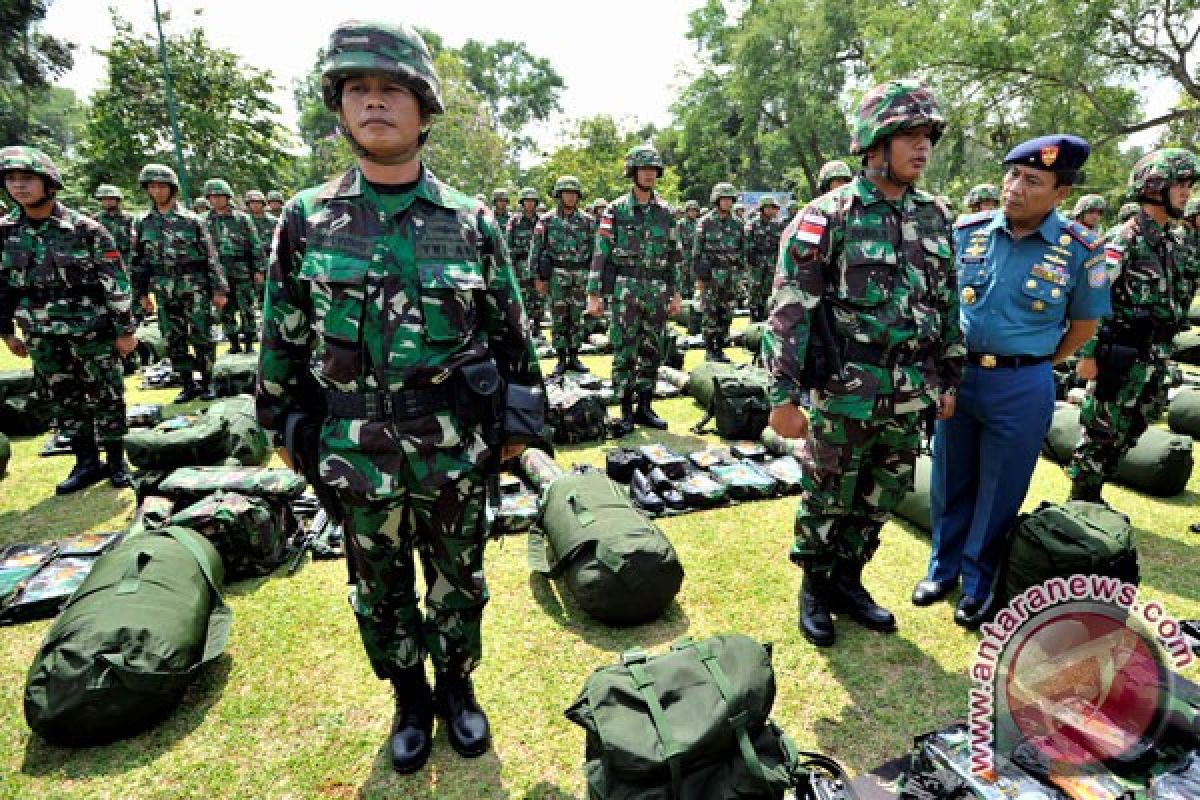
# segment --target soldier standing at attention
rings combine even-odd
[[[818,175],[818,185],[817,192],[819,196],[849,183],[854,179],[854,173],[846,163],[840,160],[832,160],[824,164],[821,168]]]
[[[961,325],[969,352],[955,416],[938,424],[934,441],[931,490],[932,550],[926,578],[913,589],[912,602],[920,607],[931,604],[951,592],[962,576],[962,594],[954,615],[956,623],[969,629],[979,626],[989,611],[991,589],[1005,531],[1010,529],[1024,498],[1054,411],[1055,390],[1052,365],[1069,357],[1096,332],[1097,320],[1109,312],[1108,282],[1098,238],[1055,210],[1071,192],[1090,151],[1087,143],[1076,136],[1053,134],[1028,141],[1012,149],[1004,159],[1003,208],[960,218],[955,227]]]
[[[705,360],[712,362],[729,362],[724,350],[732,319],[737,279],[745,273],[745,224],[730,210],[737,196],[737,190],[730,183],[718,183],[711,189],[710,200],[714,209],[699,221],[693,247],[693,259],[696,291],[701,294],[703,309],[703,333],[706,350]]]
[[[323,98],[357,157],[357,165],[323,186],[303,190],[289,202],[281,219],[265,292],[263,340],[257,391],[258,420],[286,444],[291,463],[332,499],[326,511],[343,519],[347,555],[353,575],[351,600],[365,650],[377,677],[391,682],[398,706],[388,745],[397,772],[416,772],[430,756],[434,715],[441,716],[452,747],[464,757],[480,757],[490,746],[490,725],[475,696],[471,675],[482,659],[481,621],[488,596],[482,559],[490,514],[486,488],[500,467],[541,434],[545,393],[505,243],[492,217],[475,199],[440,182],[422,163],[422,148],[444,108],[438,76],[424,40],[407,24],[346,21],[333,30],[321,76]],[[424,610],[417,601],[415,577],[418,560],[424,573]],[[431,658],[437,686],[431,693],[424,664]]]
[[[202,196],[194,198],[192,206],[193,213],[197,215],[202,215],[207,213],[211,210],[211,206],[208,200]]]
[[[681,272],[681,292],[684,297],[690,299],[693,295],[695,278],[693,262],[693,250],[701,208],[696,200],[688,200],[684,205],[684,216],[676,222],[676,236],[682,249],[683,257]]]
[[[258,235],[260,247],[261,261],[264,269],[268,261],[275,228],[278,220],[277,216],[266,211],[266,202],[263,193],[258,190],[248,190],[245,196],[245,203]]]
[[[492,205],[493,215],[496,221],[498,228],[502,231],[506,231],[508,222],[513,215],[509,209],[509,198],[507,189],[502,187],[493,189],[492,194]]]
[[[216,353],[212,337],[213,309],[222,310],[227,300],[228,285],[202,217],[180,208],[177,201],[179,186],[177,176],[171,168],[160,164],[148,164],[140,171],[138,180],[152,201],[153,207],[135,222],[132,274],[135,293],[147,314],[158,308],[158,322],[173,369],[181,376],[183,390],[173,402],[182,403],[199,398],[210,400],[216,397],[210,382]],[[201,373],[201,383],[195,381],[195,371]]]
[[[863,156],[864,170],[853,181],[814,200],[789,227],[775,280],[773,307],[763,345],[764,358],[773,378],[771,427],[785,437],[804,438],[810,424],[800,406],[811,397],[811,433],[790,558],[805,570],[799,599],[801,632],[814,644],[827,647],[836,641],[831,613],[845,613],[872,631],[891,632],[897,627],[892,613],[875,603],[861,581],[864,567],[877,549],[884,521],[910,488],[924,421],[933,413],[941,420],[953,416],[963,357],[947,211],[933,196],[913,186],[927,166],[931,149],[943,133],[945,120],[932,91],[914,80],[895,80],[876,86],[863,99],[854,122],[852,152]],[[835,361],[838,353],[845,354],[841,368],[821,369],[819,363]]]
[[[999,208],[1001,198],[999,190],[994,184],[986,183],[973,186],[964,199],[964,204],[968,209],[968,213],[975,214],[984,211],[990,211]]]
[[[10,352],[19,358],[31,357],[37,390],[57,420],[60,432],[69,437],[76,462],[67,479],[56,486],[57,495],[79,491],[108,477],[114,487],[129,487],[130,478],[124,458],[123,437],[127,430],[123,375],[119,359],[136,349],[129,280],[119,252],[110,234],[100,223],[59,203],[55,194],[64,187],[54,163],[42,152],[32,147],[12,146],[0,150],[0,173],[6,193],[17,206],[0,220],[0,334]],[[106,450],[107,465],[99,459],[99,446]],[[15,333],[14,319],[21,327],[24,338]]]
[[[622,417],[612,424],[612,434],[618,438],[631,433],[636,423],[664,431],[668,425],[652,409],[653,390],[664,358],[667,317],[678,315],[682,301],[679,291],[681,253],[670,208],[653,190],[663,171],[663,159],[652,145],[638,145],[630,149],[625,158],[624,175],[633,181],[631,191],[613,200],[599,223],[587,286],[589,316],[603,315],[605,296],[611,300],[610,333],[614,355],[612,373],[613,389],[621,404]]]
[[[1187,317],[1192,297],[1192,257],[1180,233],[1171,226],[1183,217],[1193,183],[1200,174],[1200,164],[1190,151],[1167,147],[1144,156],[1131,170],[1128,193],[1140,204],[1140,212],[1121,226],[1103,247],[1111,282],[1112,314],[1103,321],[1096,336],[1081,347],[1077,375],[1090,382],[1081,410],[1082,436],[1066,472],[1072,480],[1071,499],[1102,503],[1102,485],[1116,473],[1118,462],[1147,428],[1147,417],[1160,400],[1176,333],[1189,327]]]
[[[583,316],[586,304],[586,280],[594,249],[595,221],[576,207],[582,191],[577,177],[565,175],[557,179],[552,192],[557,201],[557,208],[543,216],[536,225],[529,255],[528,269],[535,275],[536,288],[540,296],[550,295],[552,326],[552,343],[558,359],[554,374],[563,375],[569,370],[579,372],[588,371],[578,356],[584,341]]]
[[[1097,235],[1103,235],[1102,218],[1107,209],[1107,203],[1102,196],[1094,194],[1087,194],[1078,199],[1070,217]]]
[[[269,212],[273,215],[277,217],[281,216],[284,200],[282,192],[276,190],[272,190],[267,193],[266,198]]]
[[[749,275],[749,303],[752,321],[766,320],[766,309],[772,286],[783,226],[778,217],[779,207],[777,200],[772,195],[764,195],[759,202],[759,212],[746,226],[745,235],[746,259]]]
[[[224,179],[209,179],[204,186],[204,192],[213,209],[205,218],[205,223],[229,285],[229,302],[222,311],[222,326],[229,344],[229,353],[242,353],[239,335],[247,353],[254,353],[254,343],[257,339],[257,296],[264,279],[265,263],[262,258],[262,247],[255,224],[249,215],[234,208],[232,204],[232,190]]]
[[[592,208],[592,215],[597,222],[603,215],[608,205],[607,200],[601,197],[594,200]]]
[[[525,187],[520,190],[518,197],[521,213],[511,217],[505,230],[508,247],[519,283],[533,339],[539,339],[544,310],[543,302],[535,287],[534,276],[529,270],[528,258],[533,236],[539,217],[537,209],[539,196],[537,190],[532,187]]]
[[[123,264],[127,267],[131,263],[134,217],[122,209],[123,193],[120,188],[106,183],[98,187],[94,195],[102,204],[102,211],[94,217],[102,224],[112,237],[121,256]]]

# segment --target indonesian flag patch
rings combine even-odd
[[[801,219],[796,232],[796,237],[801,241],[814,245],[818,245],[822,238],[823,234],[828,222],[825,217],[811,213],[805,213]]]
[[[1116,269],[1119,265],[1124,248],[1117,244],[1109,242],[1105,244],[1105,258],[1106,266],[1111,269]]]
[[[611,212],[606,212],[603,216],[599,225],[598,231],[599,235],[610,237],[612,236],[613,216]]]

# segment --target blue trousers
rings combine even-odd
[[[931,490],[932,551],[926,578],[944,583],[961,576],[964,595],[982,599],[990,594],[998,560],[1003,554],[1003,535],[1011,526],[1023,502],[1054,411],[1055,390],[1050,362],[1021,367],[988,369],[967,365],[959,391],[955,416],[937,424],[933,447]]]

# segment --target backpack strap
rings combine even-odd
[[[670,773],[671,781],[671,798],[681,798],[682,782],[682,769],[678,759],[682,751],[671,734],[660,699],[654,689],[654,680],[646,668],[647,653],[639,648],[634,648],[622,654],[622,663],[629,671],[634,681],[635,686],[645,701],[657,734],[660,740]]]
[[[771,787],[766,778],[762,764],[754,748],[746,729],[750,714],[748,710],[744,709],[727,718],[735,733],[744,762],[749,772],[763,787],[770,795]],[[727,705],[731,708],[735,693],[709,642],[693,642],[691,645],[695,650],[701,662],[709,672]]]

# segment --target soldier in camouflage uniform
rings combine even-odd
[[[270,213],[278,217],[281,215],[284,202],[284,198],[282,192],[275,190],[270,190],[266,196],[268,209]]]
[[[59,203],[55,193],[64,187],[55,165],[43,152],[31,147],[12,146],[0,150],[0,179],[16,207],[0,220],[0,334],[10,352],[20,358],[31,357],[37,391],[58,421],[59,431],[69,437],[76,462],[67,479],[56,486],[58,495],[77,491],[108,477],[114,487],[130,486],[122,443],[126,428],[123,375],[119,359],[136,349],[129,280],[119,252],[110,234],[100,223]],[[98,445],[106,450],[107,464],[100,462]],[[25,337],[15,334],[14,318]]]
[[[622,416],[611,428],[617,438],[631,433],[636,423],[664,431],[668,425],[652,409],[653,390],[664,358],[667,317],[677,315],[682,301],[679,291],[681,253],[670,208],[653,190],[664,169],[659,151],[649,145],[637,145],[626,154],[624,175],[633,181],[632,190],[612,202],[599,222],[587,287],[589,315],[600,316],[604,310],[602,295],[609,297],[612,306],[610,333],[614,355],[612,373],[613,391],[620,400]]]
[[[263,282],[265,267],[257,226],[248,214],[234,208],[232,202],[232,191],[226,180],[213,178],[204,183],[204,192],[213,209],[205,218],[205,224],[220,261],[229,286],[229,302],[222,311],[221,322],[231,353],[241,353],[244,345],[246,352],[254,352],[254,343],[257,339],[257,297]]]
[[[536,225],[529,255],[528,269],[534,274],[538,293],[544,297],[549,291],[552,323],[552,343],[558,359],[554,374],[562,375],[569,371],[586,372],[586,368],[579,359],[579,352],[584,342],[583,316],[586,304],[586,280],[593,253],[595,230],[595,220],[576,207],[582,192],[579,181],[575,176],[565,175],[557,179],[553,189],[557,204],[556,210],[543,216]]]
[[[846,163],[840,160],[832,160],[823,164],[818,174],[818,181],[817,194],[821,195],[847,184],[854,180],[854,173]]]
[[[683,260],[681,268],[681,292],[683,297],[689,299],[693,296],[695,277],[693,258],[693,250],[700,214],[700,206],[696,200],[688,200],[684,205],[684,216],[676,222],[676,238],[679,240],[683,255]]]
[[[1180,231],[1187,254],[1189,267],[1188,271],[1190,280],[1188,297],[1184,305],[1185,309],[1190,309],[1200,285],[1200,198],[1191,198],[1186,203]]]
[[[245,196],[245,201],[248,212],[253,221],[259,238],[261,258],[261,262],[265,267],[269,258],[275,228],[279,216],[266,211],[266,198],[260,190],[248,190]]]
[[[730,211],[738,191],[730,183],[717,183],[712,189],[710,199],[714,206],[713,210],[699,221],[693,245],[693,258],[696,291],[701,294],[703,309],[703,333],[706,351],[706,361],[729,362],[724,350],[732,320],[737,279],[745,273],[745,225]]]
[[[932,409],[941,419],[951,416],[964,358],[947,209],[914,185],[944,127],[944,118],[931,91],[913,80],[884,82],[868,92],[859,107],[853,131],[852,152],[864,156],[864,172],[848,184],[818,197],[789,225],[781,253],[763,351],[773,379],[771,427],[782,436],[803,438],[810,428],[801,406],[811,402],[811,431],[791,558],[805,570],[800,596],[800,629],[812,643],[826,647],[836,641],[831,612],[844,612],[868,628],[886,633],[896,629],[893,614],[876,604],[862,584],[862,569],[877,549],[881,529],[889,513],[910,488],[924,422]],[[844,369],[818,376],[810,362],[817,347],[827,351],[836,346],[844,356]],[[823,342],[813,317],[830,312],[832,333],[840,342]]]
[[[600,197],[594,200],[592,205],[591,212],[594,219],[598,221],[603,215],[608,206],[607,199]]]
[[[1124,223],[1135,216],[1140,210],[1139,204],[1131,202],[1122,204],[1118,212],[1118,226]]]
[[[192,205],[193,214],[201,215],[206,214],[212,209],[209,201],[203,196],[194,198]]]
[[[507,226],[509,221],[513,215],[509,208],[509,201],[508,190],[502,187],[493,189],[492,194],[492,211],[498,227],[501,231],[507,231]]]
[[[94,195],[102,204],[102,211],[95,217],[108,231],[113,238],[124,264],[129,265],[131,261],[134,217],[122,209],[123,193],[118,187],[104,183],[98,187]]]
[[[536,289],[534,276],[529,270],[529,253],[534,233],[539,217],[537,209],[539,196],[537,190],[531,187],[523,187],[518,197],[521,213],[511,217],[505,230],[506,239],[522,293],[524,304],[531,327],[531,334],[535,340],[540,338],[541,325],[544,314],[544,304],[541,296]]]
[[[1112,315],[1104,320],[1096,336],[1082,347],[1076,373],[1090,384],[1080,413],[1084,432],[1066,472],[1072,480],[1071,498],[1102,503],[1102,486],[1115,472],[1119,461],[1143,433],[1161,395],[1175,334],[1186,327],[1192,287],[1192,262],[1183,242],[1169,224],[1183,216],[1190,189],[1200,173],[1200,163],[1191,151],[1167,147],[1142,157],[1130,172],[1129,193],[1140,203],[1140,211],[1105,242],[1105,257],[1112,284]]]
[[[1093,232],[1099,234],[1104,233],[1101,225],[1103,216],[1107,209],[1107,203],[1102,196],[1094,194],[1088,194],[1079,198],[1070,216],[1076,221]]]
[[[781,238],[784,226],[778,217],[779,207],[777,200],[772,195],[764,195],[759,202],[759,212],[745,228],[746,261],[749,274],[749,303],[752,321],[766,320],[766,309],[772,286]]]
[[[132,271],[135,293],[147,314],[158,308],[158,322],[173,369],[181,378],[183,390],[173,401],[180,404],[198,398],[216,399],[211,383],[215,351],[212,335],[213,309],[224,308],[229,287],[202,217],[180,208],[177,202],[178,180],[172,168],[159,164],[148,164],[141,170],[138,180],[152,201],[152,208],[135,222]],[[196,370],[201,374],[200,384],[195,379]]]
[[[999,189],[993,184],[985,183],[974,186],[967,194],[964,199],[964,204],[973,215],[982,211],[994,210],[998,208],[1001,199]]]
[[[489,723],[475,699],[470,676],[482,658],[481,625],[487,594],[483,558],[489,513],[486,487],[502,461],[518,456],[529,436],[540,436],[544,389],[505,242],[492,217],[473,198],[442,183],[421,163],[421,149],[444,105],[432,58],[421,36],[406,24],[347,21],[334,30],[321,76],[322,94],[357,157],[357,165],[323,186],[303,190],[290,201],[280,222],[265,292],[264,329],[257,396],[259,421],[289,444],[291,462],[335,496],[344,516],[346,551],[354,576],[351,598],[364,646],[376,675],[393,683],[398,709],[389,743],[393,767],[404,774],[421,768],[430,755],[434,713],[442,717],[451,743],[464,757],[480,756],[490,745]],[[493,419],[489,397],[498,391],[533,414],[536,433],[515,428],[503,413]],[[424,573],[424,612],[417,601],[415,575],[418,556]],[[437,689],[431,693],[424,669],[426,654],[433,660]]]

